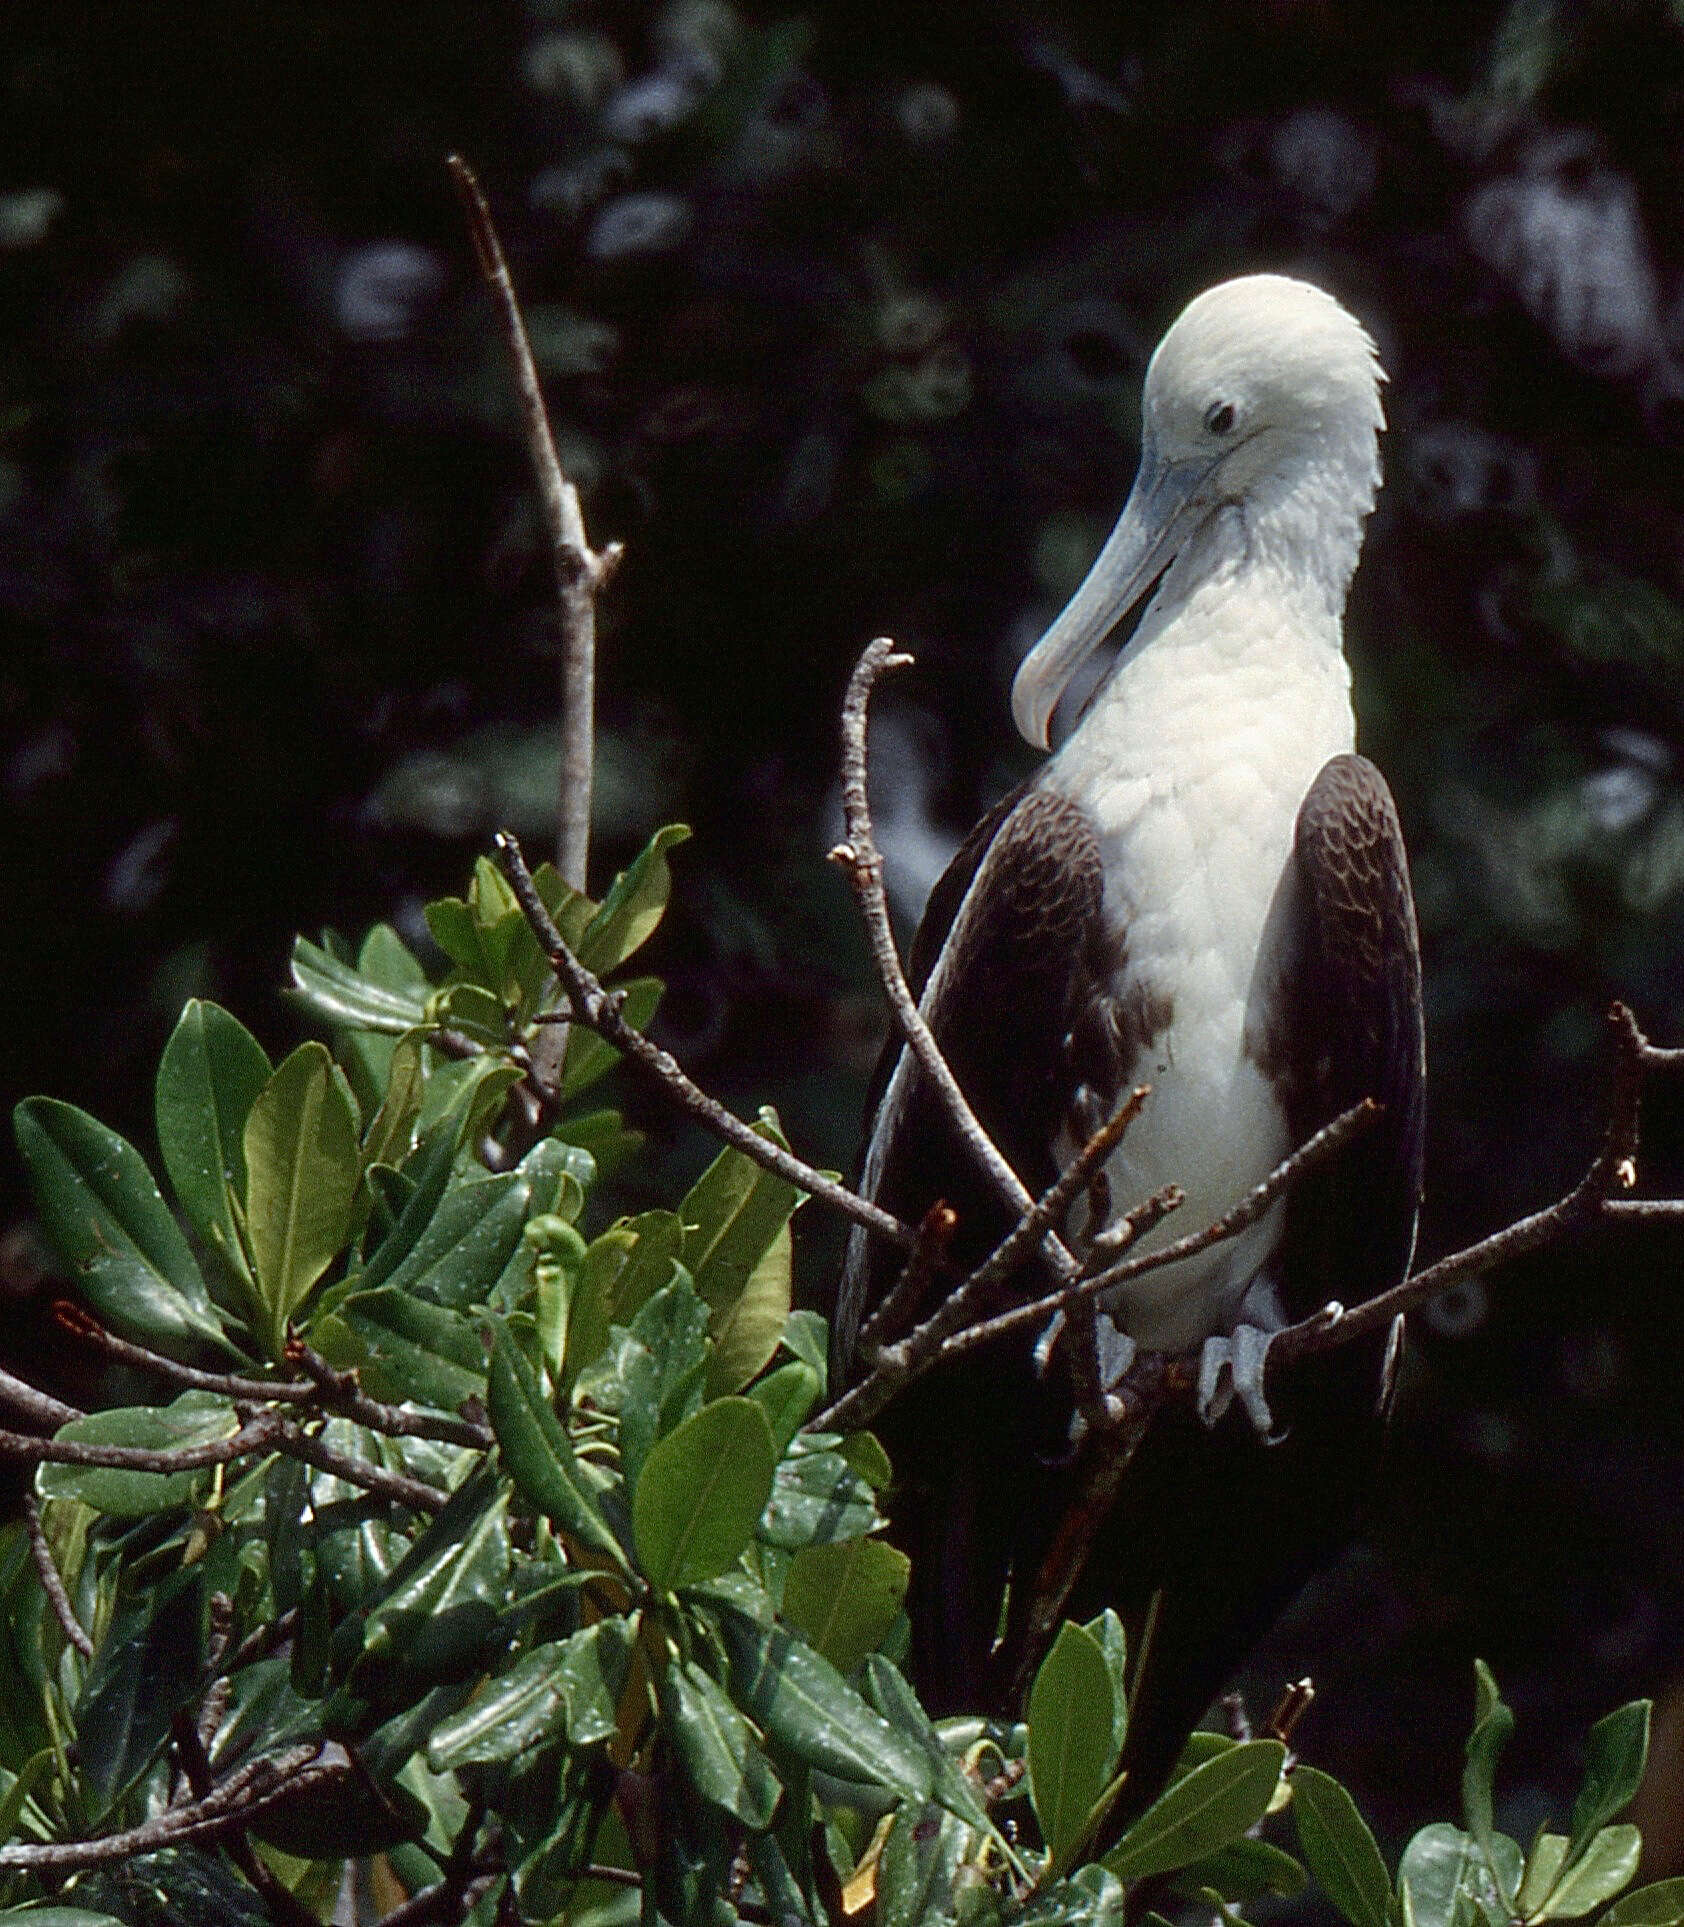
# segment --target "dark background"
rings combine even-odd
[[[1387,479],[1348,619],[1364,742],[1396,787],[1415,866],[1428,974],[1431,1138],[1424,1256],[1433,1257],[1561,1189],[1595,1142],[1606,1001],[1627,997],[1657,1042],[1684,1043],[1684,226],[1684,7],[1655,0],[1516,0],[1431,9],[1270,0],[617,5],[607,1],[74,5],[10,6],[0,56],[0,818],[5,1098],[51,1090],[148,1143],[151,1070],[184,997],[216,996],[280,1049],[297,1033],[279,994],[291,932],[393,919],[413,938],[425,897],[458,887],[495,822],[549,834],[556,630],[504,357],[441,165],[453,147],[477,163],[495,203],[593,535],[629,550],[604,610],[598,883],[663,819],[695,823],[657,963],[673,985],[659,1028],[703,1080],[739,1106],[773,1100],[804,1153],[846,1166],[882,1019],[844,888],[827,868],[838,694],[863,641],[887,630],[921,659],[884,701],[875,780],[903,916],[973,815],[1028,765],[1004,708],[1011,666],[1083,571],[1128,487],[1144,358],[1186,297],[1227,274],[1267,266],[1320,280],[1368,322],[1390,371]],[[1585,1726],[1636,1691],[1661,1697],[1661,1756],[1643,1811],[1655,1873],[1684,1869],[1684,1298],[1678,1235],[1603,1233],[1457,1296],[1420,1321],[1391,1471],[1368,1541],[1315,1587],[1256,1672],[1259,1712],[1286,1668],[1314,1670],[1323,1695],[1300,1735],[1311,1758],[1348,1776],[1388,1840],[1450,1808],[1479,1652],[1521,1711],[1504,1820],[1521,1837],[1570,1790]],[[10,1161],[0,1207],[9,1357],[51,1376],[40,1310],[53,1287]],[[1684,1188],[1684,1100],[1657,1088],[1648,1109],[1645,1188]],[[657,1158],[638,1182],[669,1202],[703,1148],[651,1115]],[[800,1283],[820,1295],[837,1242],[808,1212]]]

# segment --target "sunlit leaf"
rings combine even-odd
[[[156,1124],[163,1161],[180,1204],[200,1234],[242,1278],[248,1270],[231,1203],[246,1196],[246,1168],[243,1135],[247,1115],[272,1074],[268,1056],[242,1023],[217,1005],[194,999],[187,1003],[159,1063],[155,1091]]]
[[[1055,1864],[1061,1864],[1083,1834],[1091,1809],[1105,1785],[1113,1754],[1113,1693],[1109,1668],[1099,1641],[1076,1624],[1065,1621],[1039,1669],[1029,1699],[1029,1773],[1033,1804]]]
[[[164,1451],[209,1444],[235,1435],[240,1423],[228,1399],[206,1392],[189,1390],[166,1407],[113,1407],[70,1422],[55,1435],[66,1443]],[[75,1499],[115,1518],[135,1518],[189,1503],[197,1489],[210,1483],[210,1468],[164,1473],[48,1462],[41,1465],[36,1472],[36,1490],[46,1499]]]
[[[1575,1859],[1599,1830],[1632,1800],[1642,1779],[1648,1752],[1651,1702],[1642,1699],[1623,1706],[1596,1723],[1588,1737],[1585,1775],[1571,1816],[1569,1860]]]
[[[808,1545],[797,1552],[785,1581],[782,1608],[785,1619],[805,1632],[811,1644],[844,1674],[850,1673],[884,1638],[903,1606],[911,1568],[907,1556],[883,1540],[862,1537],[831,1545]]]
[[[1638,1827],[1625,1824],[1606,1827],[1597,1832],[1549,1895],[1541,1910],[1542,1918],[1559,1919],[1583,1917],[1621,1892],[1636,1874],[1642,1843]]]
[[[1265,1815],[1279,1780],[1286,1749],[1277,1741],[1257,1740],[1238,1744],[1209,1760],[1177,1782],[1135,1821],[1102,1863],[1125,1882],[1190,1864],[1242,1835]]]
[[[610,973],[646,941],[659,923],[670,894],[671,878],[666,852],[687,840],[692,832],[684,825],[670,825],[657,830],[637,859],[616,879],[575,946],[581,963],[599,977]]]
[[[756,1743],[752,1729],[718,1685],[692,1660],[670,1666],[662,1686],[662,1713],[682,1767],[696,1791],[753,1830],[763,1830],[770,1824],[783,1788]]]
[[[1392,1896],[1391,1881],[1372,1834],[1345,1787],[1330,1776],[1300,1764],[1292,1774],[1293,1812],[1301,1847],[1311,1872],[1335,1907],[1353,1927],[1389,1927]]]
[[[668,1591],[717,1575],[735,1563],[754,1533],[772,1488],[774,1461],[770,1431],[764,1412],[750,1400],[734,1396],[709,1403],[652,1447],[643,1465],[634,1498],[633,1522],[639,1562],[646,1578],[657,1590]]]

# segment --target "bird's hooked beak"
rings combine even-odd
[[[1108,540],[1069,603],[1020,665],[1012,689],[1012,712],[1017,729],[1034,748],[1048,748],[1049,720],[1075,671],[1105,639],[1173,559],[1210,507],[1203,488],[1212,468],[1201,464],[1164,462],[1148,444],[1128,500]]]

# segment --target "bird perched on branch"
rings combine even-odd
[[[1335,1300],[1354,1305],[1399,1282],[1412,1259],[1422,1160],[1424,1058],[1418,947],[1406,860],[1392,798],[1377,768],[1356,753],[1342,611],[1379,481],[1380,369],[1369,335],[1332,296],[1297,279],[1255,274],[1207,290],[1172,325],[1146,370],[1139,474],[1118,522],[1082,586],[1018,670],[1011,703],[1019,731],[1037,747],[1074,672],[1144,598],[1144,614],[1056,753],[977,825],[932,896],[910,962],[923,1013],[979,1118],[1033,1194],[1039,1194],[1138,1084],[1152,1092],[1064,1235],[1073,1243],[1167,1184],[1182,1187],[1184,1207],[1138,1248],[1205,1225],[1230,1208],[1315,1130],[1366,1096],[1383,1106],[1376,1124],[1240,1236],[1124,1285],[1083,1341],[1112,1382],[1140,1350],[1200,1353],[1198,1410],[1160,1411],[1098,1536],[1071,1610],[1115,1604],[1136,1636],[1150,1615],[1124,1760],[1131,1808],[1161,1787],[1190,1728],[1304,1579],[1347,1535],[1379,1445],[1400,1333],[1320,1353],[1264,1379],[1269,1334]],[[913,1667],[928,1702],[946,1712],[1000,1698],[1028,1594],[1071,1495],[1081,1427],[1053,1339],[1075,1344],[1075,1330],[983,1348],[941,1366],[889,1409],[882,1426],[898,1475],[892,1523],[913,1558]],[[976,1264],[1013,1223],[907,1052],[890,1047],[864,1167],[865,1193],[914,1221],[940,1198],[958,1213],[952,1268]],[[899,1254],[854,1237],[834,1319],[839,1376],[862,1377],[857,1332],[895,1280]],[[1013,1607],[996,1649],[1007,1578]],[[1016,1288],[1046,1287],[1032,1268]]]

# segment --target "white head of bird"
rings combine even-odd
[[[1251,573],[1274,599],[1301,606],[1302,622],[1328,626],[1336,649],[1344,603],[1380,478],[1376,436],[1384,423],[1378,388],[1384,377],[1370,336],[1336,299],[1311,284],[1271,273],[1224,282],[1193,299],[1166,334],[1148,364],[1143,395],[1141,459],[1135,483],[1116,526],[1081,587],[1017,672],[1012,701],[1018,730],[1036,747],[1046,747],[1051,714],[1071,677],[1158,578],[1163,579],[1136,635],[1142,642],[1205,582],[1220,574]]]

